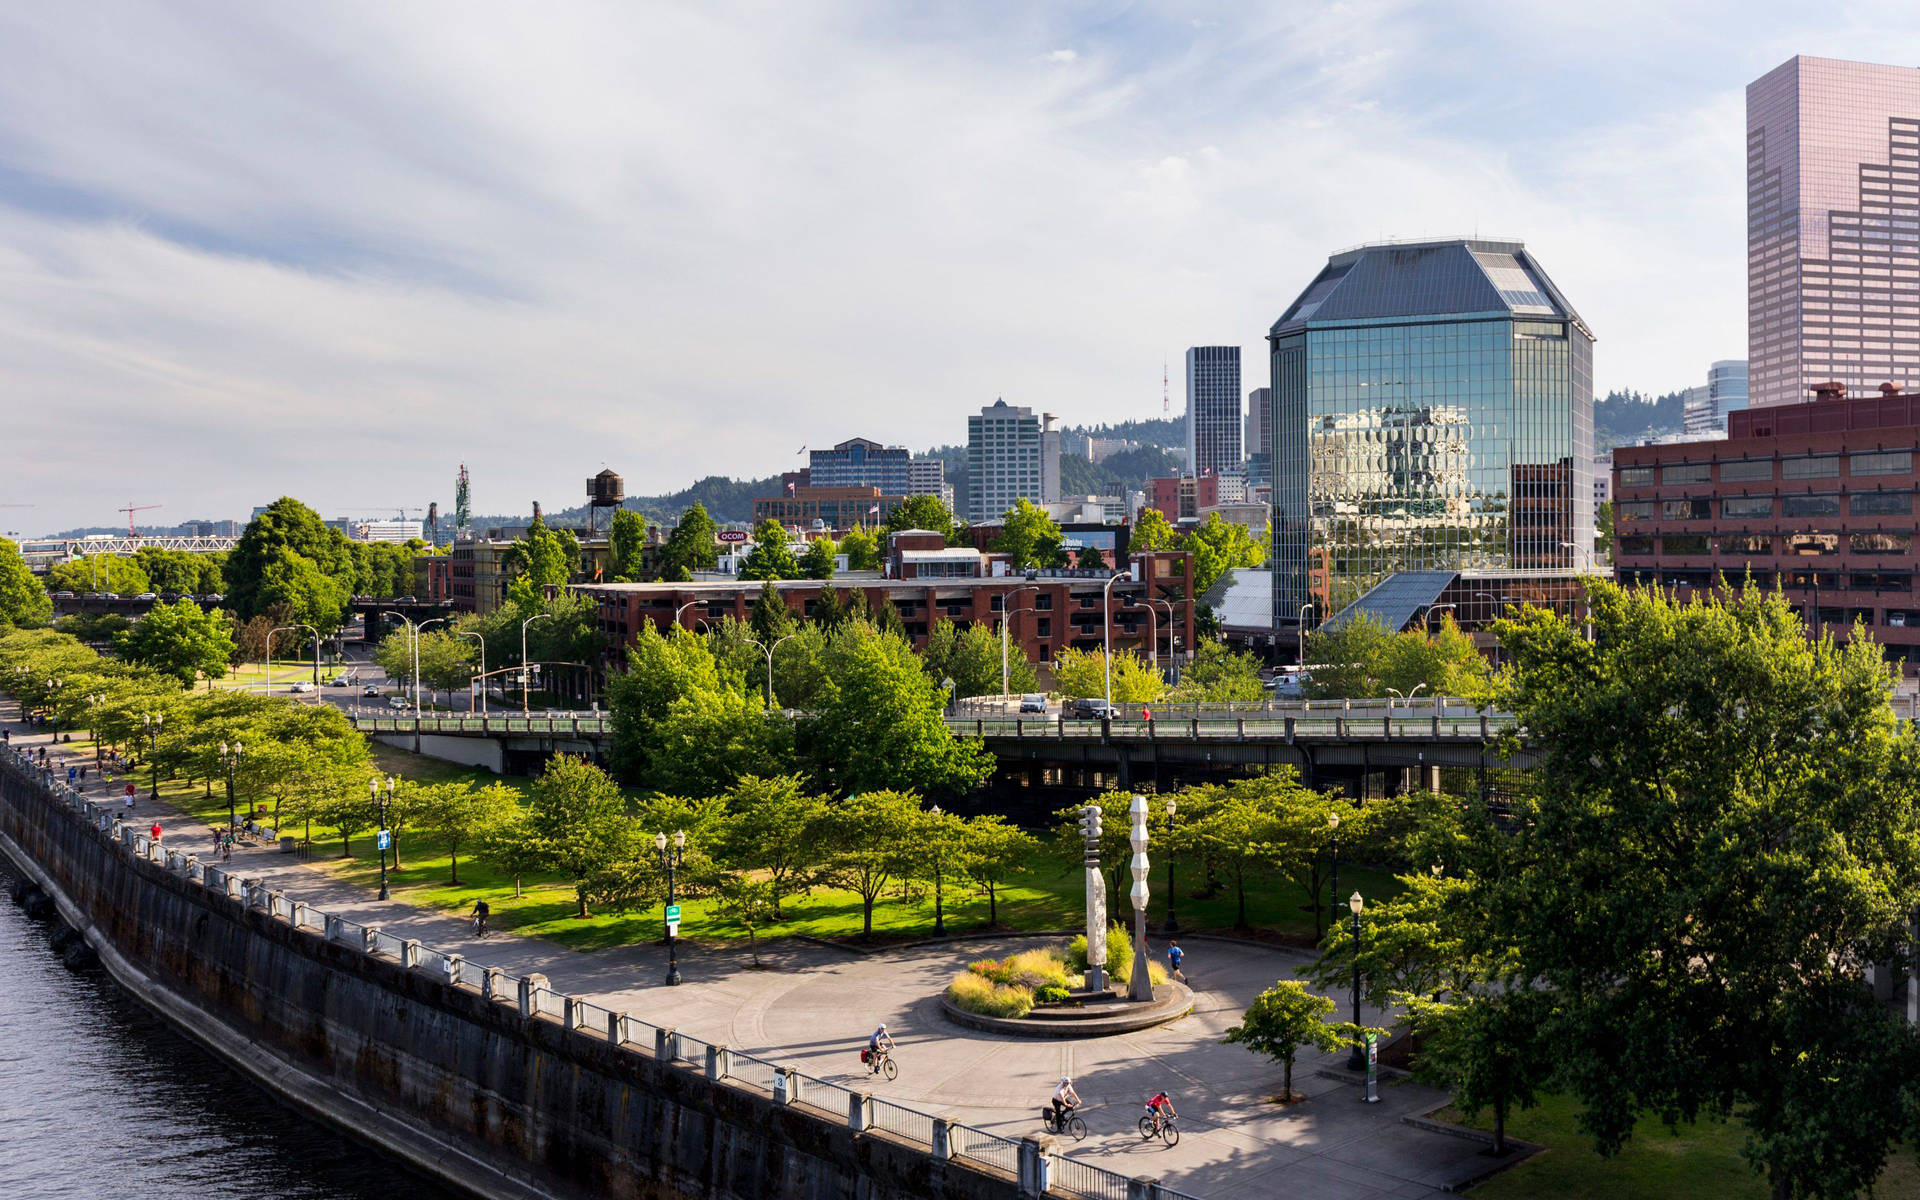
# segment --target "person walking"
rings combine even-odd
[[[150,828],[150,835],[153,842],[158,843],[161,841],[163,834],[163,829],[161,824],[156,820]]]
[[[130,780],[125,784],[124,793],[124,807],[129,813],[135,809],[137,789],[135,784]]]
[[[1184,957],[1184,952],[1179,946],[1176,940],[1170,940],[1167,955],[1169,970],[1172,977],[1181,982],[1186,982],[1186,978],[1181,968]]]

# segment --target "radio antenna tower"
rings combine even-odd
[[[470,516],[470,500],[468,471],[463,462],[459,468],[456,485],[454,520],[456,531],[465,532],[468,528]]]
[[[1168,367],[1167,360],[1163,358],[1163,417],[1170,416],[1170,393]]]

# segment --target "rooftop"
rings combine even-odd
[[[1512,316],[1569,319],[1586,326],[1520,241],[1456,238],[1426,241],[1377,243],[1345,250],[1331,256],[1321,272],[1272,327],[1271,335],[1334,322],[1450,315],[1504,313]]]

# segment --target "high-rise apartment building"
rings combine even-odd
[[[951,510],[953,502],[953,488],[944,478],[945,463],[937,457],[911,458],[908,464],[908,495],[935,495]]]
[[[1558,587],[1591,562],[1594,542],[1592,334],[1520,242],[1458,239],[1366,246],[1336,254],[1270,330],[1273,412],[1274,617],[1276,626],[1319,625],[1395,574],[1417,573],[1431,605],[1458,572],[1490,570],[1556,578]]]
[[[967,520],[974,523],[996,520],[1021,497],[1040,504],[1060,498],[1060,437],[1053,414],[1035,414],[1030,408],[1010,406],[998,399],[995,404],[968,418],[967,484],[968,488]]]
[[[1748,363],[1744,360],[1719,360],[1711,365],[1706,384],[1688,388],[1683,400],[1684,431],[1687,436],[1721,436],[1726,433],[1728,413],[1747,409],[1749,401],[1749,378]]]
[[[1920,69],[1797,56],[1752,82],[1747,89],[1749,336],[1752,405],[1759,407],[1804,402],[1815,385],[1833,380],[1860,394],[1889,381],[1912,390],[1920,379]]]
[[[1239,346],[1204,346],[1189,348],[1186,353],[1187,408],[1186,474],[1199,475],[1239,469],[1242,464],[1241,436],[1242,432],[1240,353]]]

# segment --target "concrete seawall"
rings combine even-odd
[[[719,1080],[641,1047],[485,996],[480,990],[375,956],[139,856],[8,757],[0,755],[0,850],[53,899],[63,920],[81,932],[119,983],[220,1055],[294,1103],[477,1195],[504,1197],[711,1197],[717,1200],[1008,1200],[1024,1193],[1012,1176],[937,1155],[745,1083]]]

